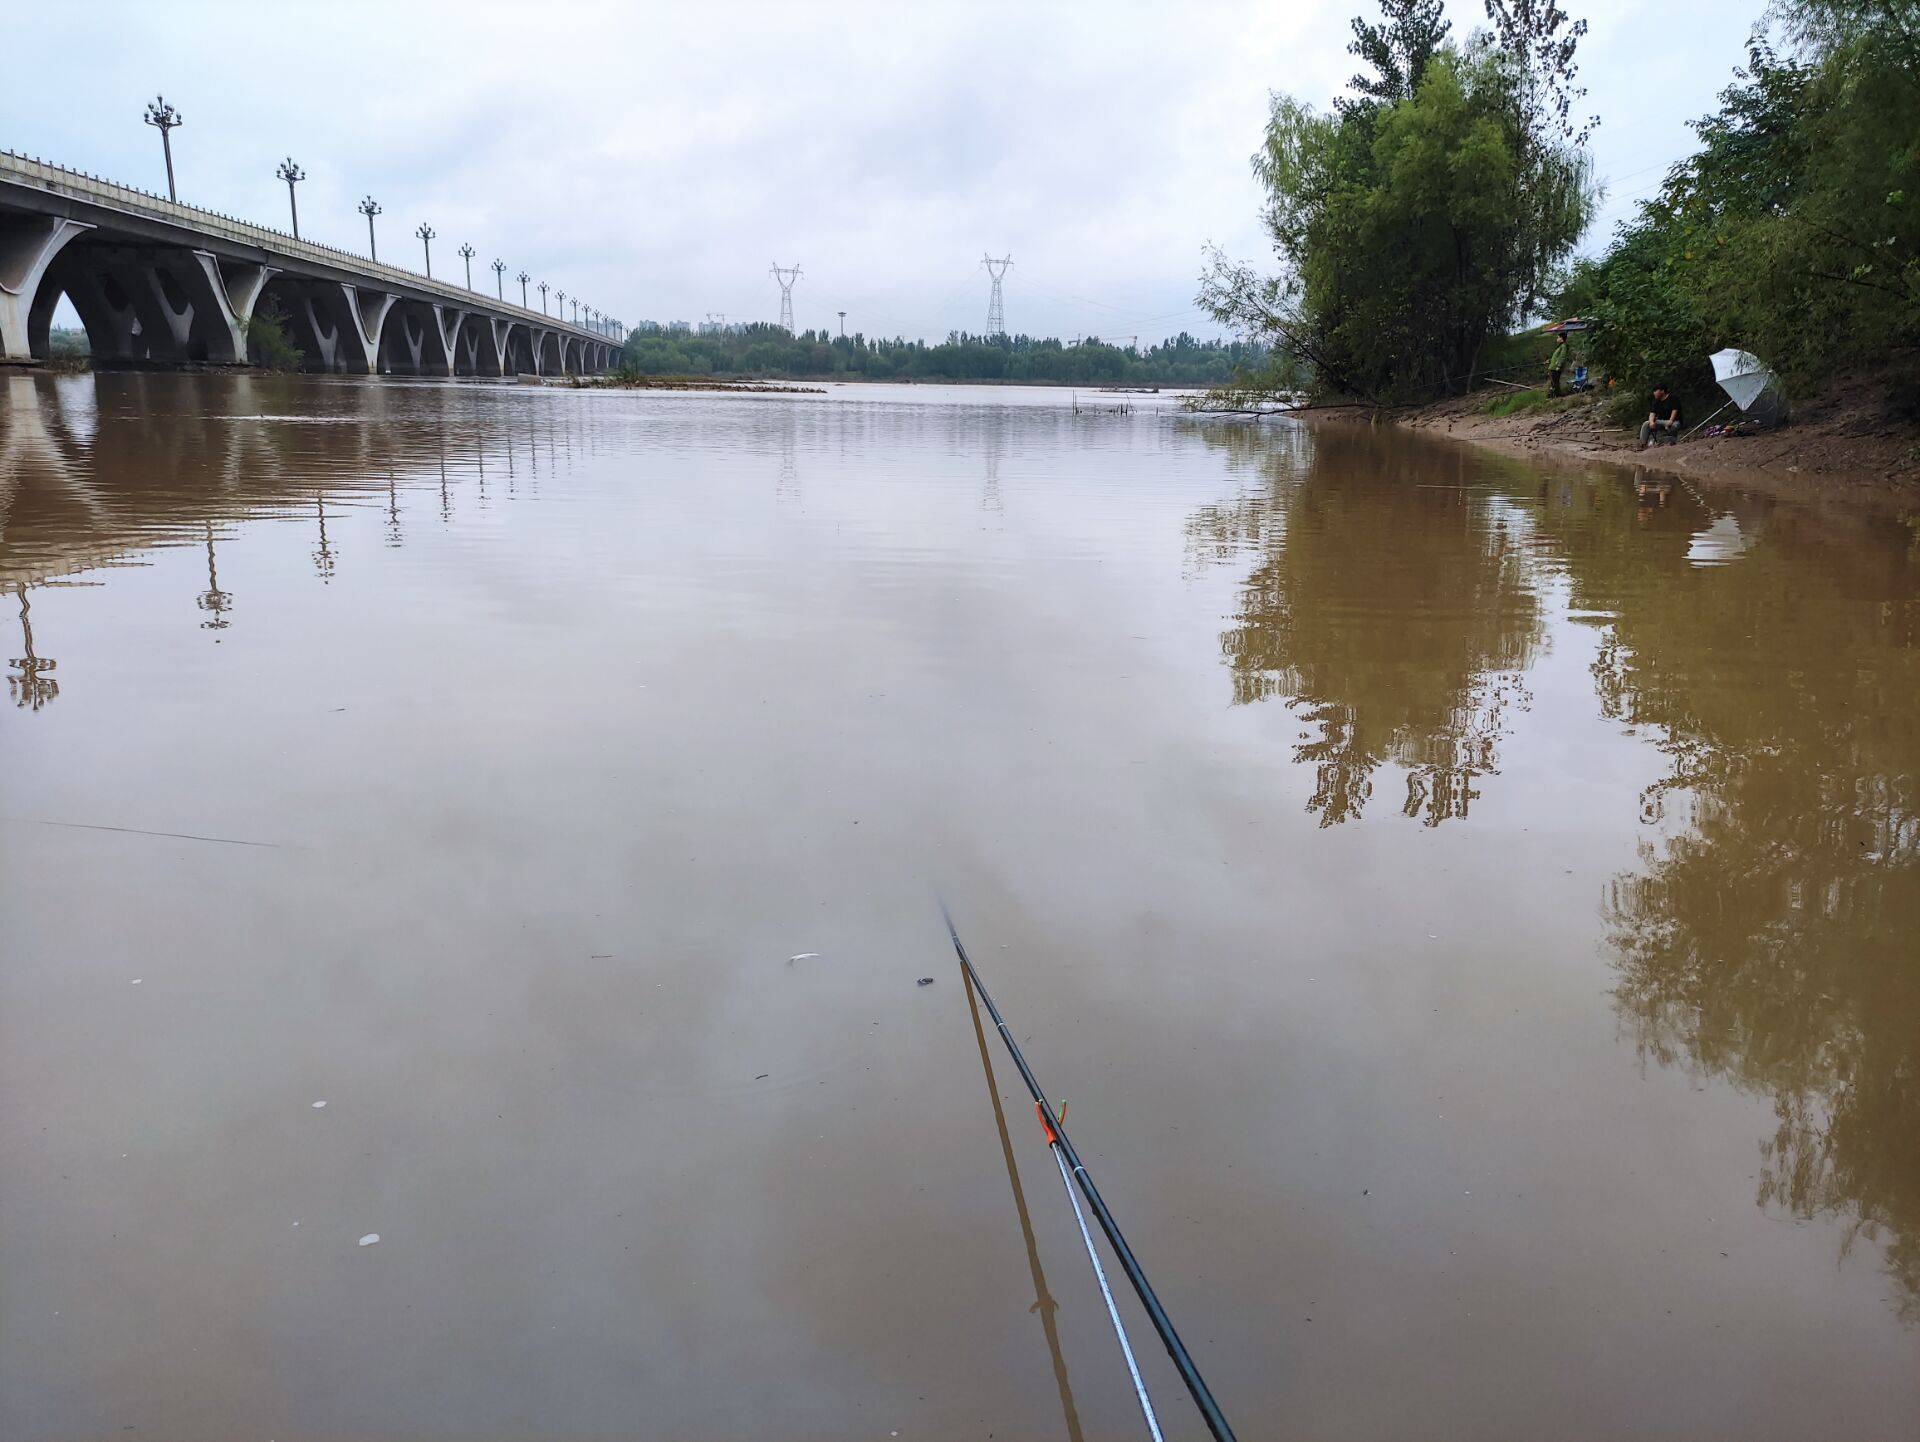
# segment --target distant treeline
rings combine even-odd
[[[752,324],[701,335],[645,324],[628,334],[623,369],[638,375],[673,375],[843,378],[869,380],[954,380],[1099,385],[1220,386],[1267,366],[1266,348],[1258,343],[1202,341],[1184,332],[1140,352],[1091,338],[1075,343],[1023,335],[990,337],[952,332],[944,342],[834,335],[811,330],[795,335],[773,324]]]

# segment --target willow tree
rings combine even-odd
[[[1491,27],[1460,47],[1448,43],[1433,4],[1388,3],[1382,26],[1356,25],[1355,51],[1380,73],[1355,78],[1356,93],[1325,114],[1283,93],[1273,97],[1267,132],[1252,165],[1268,196],[1263,218],[1282,268],[1273,276],[1213,254],[1199,299],[1218,319],[1311,367],[1317,390],[1377,402],[1423,398],[1471,385],[1488,342],[1504,334],[1539,305],[1555,266],[1566,258],[1591,218],[1596,198],[1584,128],[1573,128],[1575,52],[1584,24],[1570,24],[1556,5],[1535,0],[1487,0]]]

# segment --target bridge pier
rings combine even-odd
[[[460,334],[464,312],[457,308],[435,304],[431,308],[435,327],[441,343],[440,352],[446,369],[434,372],[451,377],[459,373]]]
[[[222,364],[245,365],[249,360],[249,330],[254,309],[272,273],[270,266],[240,262],[223,262],[208,251],[191,252],[196,270],[187,272],[195,310],[205,309],[208,324],[205,331],[211,347],[206,359]]]
[[[340,288],[345,300],[344,310],[358,345],[351,358],[352,373],[378,374],[379,370],[381,332],[397,299],[395,295],[342,283]]]
[[[36,303],[47,272],[67,244],[93,226],[62,217],[23,216],[0,214],[0,362],[29,363],[35,358],[33,327],[38,322],[39,353],[46,354],[52,306],[50,302],[41,313]]]

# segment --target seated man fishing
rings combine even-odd
[[[1665,384],[1655,386],[1650,412],[1639,433],[1639,447],[1644,449],[1662,439],[1672,443],[1677,441],[1681,423],[1681,409],[1678,399],[1670,393]]]

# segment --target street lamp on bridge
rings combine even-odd
[[[276,175],[286,182],[289,192],[289,198],[293,236],[299,239],[299,231],[295,187],[296,183],[306,178],[304,171],[288,156],[275,171]]]
[[[496,272],[497,297],[504,301],[503,280],[504,272],[506,268],[505,262],[497,258],[491,264],[491,268]]]
[[[566,318],[567,295],[564,291],[555,289],[556,303],[559,307],[558,318],[564,322]]]
[[[477,252],[471,244],[463,242],[457,253],[461,256],[465,264],[466,280],[467,289],[472,290],[471,271],[471,260]]]
[[[165,102],[163,96],[157,96],[155,101],[147,106],[144,117],[146,123],[159,129],[162,134],[170,201],[177,203],[177,195],[170,146],[170,131],[184,122],[174,107]]]
[[[578,327],[579,321],[579,315],[580,303],[577,297],[572,301],[573,313],[573,323]]]
[[[375,240],[374,217],[382,212],[382,207],[368,195],[355,208],[366,216],[369,232],[370,259],[377,262],[377,249]]]
[[[415,234],[422,240],[425,257],[426,271],[427,278],[432,279],[430,248],[430,241],[438,234],[429,224],[423,222],[416,230]]]
[[[516,277],[522,288],[523,298],[523,308],[530,308],[527,296],[527,286],[530,279],[530,274],[522,270]]]
[[[542,282],[536,287],[542,293],[542,307],[543,315],[547,314],[547,308],[546,299],[549,288],[548,283]]]

